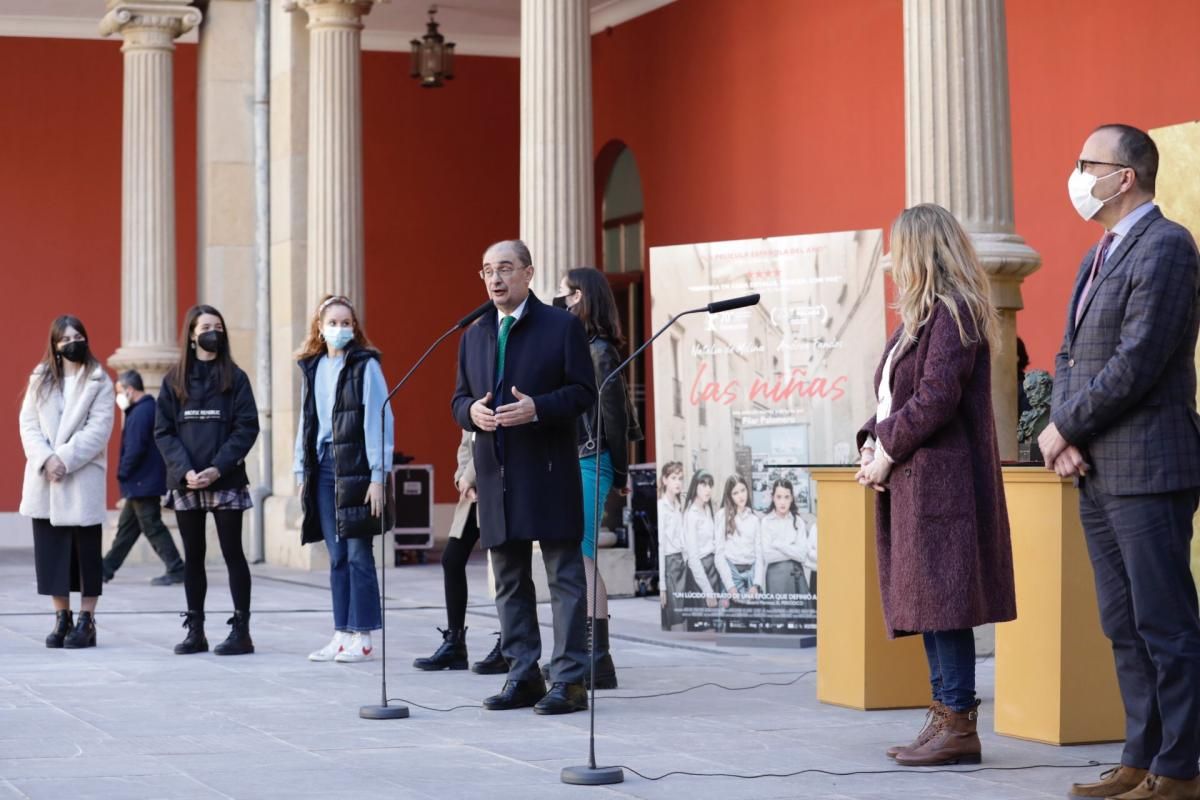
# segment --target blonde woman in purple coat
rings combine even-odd
[[[912,744],[887,751],[902,766],[978,763],[982,753],[976,731],[979,703],[975,694],[974,627],[1016,618],[1010,539],[991,399],[991,351],[999,330],[997,313],[989,300],[989,283],[967,234],[951,214],[939,206],[924,203],[902,212],[892,227],[891,250],[901,324],[888,341],[876,378],[878,410],[858,434],[861,456],[860,483],[877,491],[877,547],[884,618],[891,636],[922,633],[930,669],[932,703],[926,725]]]

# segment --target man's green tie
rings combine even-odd
[[[503,317],[500,324],[497,347],[496,378],[497,385],[502,380],[504,373],[507,340],[512,326],[515,322],[515,317],[509,315]]]

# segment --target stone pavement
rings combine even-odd
[[[586,763],[588,716],[537,717],[530,711],[486,712],[474,707],[441,714],[413,706],[410,720],[361,721],[357,707],[379,701],[380,661],[354,665],[309,663],[304,656],[328,637],[331,625],[325,575],[255,566],[252,630],[258,652],[247,657],[175,656],[170,648],[181,638],[182,587],[150,587],[156,567],[128,566],[107,586],[98,611],[99,647],[81,651],[47,650],[41,642],[53,623],[46,599],[35,594],[31,551],[0,551],[0,798],[301,798],[344,795],[366,798],[521,798],[723,798],[970,798],[974,800],[1062,797],[1068,784],[1100,772],[1087,761],[1111,762],[1120,755],[1117,745],[1054,748],[990,734],[992,671],[986,658],[980,665],[985,765],[1007,770],[946,774],[917,771],[837,777],[816,774],[752,780],[674,775],[654,782],[627,772],[626,783],[606,788],[570,787],[558,782],[561,767]],[[626,598],[611,603],[621,690],[601,693],[597,716],[598,763],[627,765],[650,777],[672,771],[754,773],[816,768],[838,772],[889,770],[884,746],[909,738],[924,718],[921,711],[861,712],[818,705],[811,673],[787,687],[771,686],[736,692],[709,687],[665,697],[619,701],[616,697],[672,691],[707,682],[736,686],[789,681],[815,667],[815,652],[723,647],[658,631],[656,601]],[[435,626],[444,624],[439,566],[433,564],[388,570],[389,695],[440,708],[477,702],[499,688],[503,679],[463,673],[421,673],[410,668],[413,657],[430,654],[439,639]],[[492,646],[496,612],[485,596],[484,562],[477,556],[470,566],[475,597],[468,620],[471,657],[479,658]],[[223,639],[230,600],[222,569],[209,567],[209,643]],[[1008,770],[1031,764],[1079,765],[1068,769]]]

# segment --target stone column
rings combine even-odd
[[[363,286],[363,229],[361,103],[361,43],[362,19],[379,0],[295,0],[291,7],[302,7],[308,15],[309,45],[309,75],[307,271],[307,299],[310,306],[325,292],[341,293],[353,300],[362,314]]]
[[[952,211],[970,235],[991,281],[992,298],[1002,316],[1001,345],[993,354],[993,400],[1001,458],[1016,459],[1016,312],[1023,307],[1020,285],[1024,278],[1038,269],[1042,259],[1014,230],[1009,101],[1004,0],[904,0],[906,145],[907,163],[907,205],[934,202]]]
[[[114,370],[134,368],[142,372],[147,390],[156,393],[166,370],[176,360],[176,266],[172,58],[175,39],[201,22],[201,12],[183,0],[107,0],[107,12],[100,25],[101,35],[121,34],[124,46],[122,221],[122,344],[108,362]]]
[[[520,234],[529,246],[537,269],[532,289],[546,301],[554,294],[561,274],[569,269],[595,263],[594,243],[590,23],[589,4],[580,0],[521,0],[521,35]]]
[[[254,143],[253,132],[254,85],[255,7],[253,0],[209,0],[200,32],[198,54],[198,301],[216,306],[225,317],[232,355],[253,381],[257,381],[256,330]]]

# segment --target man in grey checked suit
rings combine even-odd
[[[1200,420],[1197,416],[1195,356],[1200,268],[1195,244],[1187,229],[1165,218],[1153,202],[1158,164],[1158,151],[1147,133],[1124,125],[1105,125],[1087,137],[1068,187],[1077,212],[1104,227],[1103,238],[1082,260],[1068,312],[1065,337],[1057,358],[1050,426],[1038,440],[1049,468],[1079,479],[1081,517],[1093,567],[1102,628],[1112,644],[1126,719],[1126,740],[1120,767],[1105,773],[1099,782],[1073,785],[1070,796],[1148,800],[1152,798],[1200,798],[1200,617],[1189,563],[1193,516],[1200,498]]]

